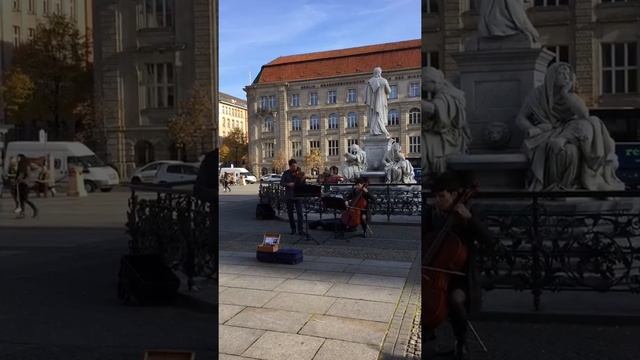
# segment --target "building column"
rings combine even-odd
[[[592,0],[576,0],[574,20],[575,22],[575,47],[576,79],[580,87],[580,94],[588,106],[594,106],[599,90],[594,87],[594,72],[598,71],[598,67],[593,63],[594,59],[599,59],[599,55],[596,56],[596,49],[594,45],[594,12]]]

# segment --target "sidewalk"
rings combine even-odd
[[[296,359],[305,360],[378,359],[387,336],[395,332],[391,325],[398,312],[405,314],[407,304],[401,302],[403,291],[409,284],[407,280],[412,264],[408,262],[314,256],[306,256],[303,263],[296,265],[265,264],[257,261],[253,252],[220,252],[219,322],[220,359]]]

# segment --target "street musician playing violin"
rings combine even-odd
[[[453,172],[444,172],[436,178],[431,188],[435,196],[434,206],[425,206],[422,221],[422,244],[423,254],[428,253],[435,237],[440,235],[443,239],[439,249],[434,251],[436,259],[429,263],[425,263],[427,257],[423,256],[422,276],[423,274],[422,298],[425,305],[422,312],[423,326],[426,330],[427,341],[435,339],[434,332],[442,320],[448,317],[452,326],[455,339],[453,351],[456,359],[469,359],[467,346],[468,312],[480,304],[481,294],[473,257],[475,242],[483,245],[491,243],[491,236],[486,226],[475,217],[460,199],[464,191],[461,179]],[[453,271],[444,269],[443,262],[437,263],[453,242],[461,248],[455,251],[459,267]],[[442,281],[434,279],[441,276],[448,283],[441,287]],[[434,320],[434,315],[428,311],[440,312],[438,320]],[[434,310],[432,306],[439,306],[439,310]]]

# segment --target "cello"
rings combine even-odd
[[[455,211],[451,211],[447,216],[444,226],[435,237],[427,235],[427,250],[422,259],[423,295],[423,304],[425,304],[424,317],[425,326],[430,329],[435,329],[448,317],[448,301],[449,291],[448,286],[451,275],[465,275],[462,271],[469,254],[468,249],[457,234],[450,230],[457,220]],[[451,208],[453,210],[459,204],[465,204],[478,189],[475,183],[471,188],[465,190],[458,195]]]
[[[341,221],[344,226],[349,229],[354,229],[361,224],[361,212],[366,210],[368,204],[366,199],[364,196],[364,190],[367,186],[367,182],[363,183],[363,187],[355,198],[351,200],[347,207],[347,210],[343,213],[341,217]]]

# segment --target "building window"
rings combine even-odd
[[[28,0],[28,13],[31,14],[35,14],[35,1],[37,0]]]
[[[273,132],[273,118],[270,116],[266,116],[268,117],[264,118],[263,125],[263,132]]]
[[[398,111],[394,109],[388,111],[388,126],[392,126],[397,125],[399,124],[399,120]]]
[[[358,139],[347,139],[347,148],[350,148],[352,144],[358,145]]]
[[[13,11],[20,11],[20,4],[21,0],[13,0]]]
[[[420,153],[421,151],[420,136],[410,136],[409,139],[409,152],[412,153]]]
[[[70,12],[70,17],[72,20],[76,20],[76,19],[75,0],[70,0],[70,4],[69,6]]]
[[[557,6],[566,5],[568,4],[568,0],[535,0],[534,2],[534,6],[542,7],[551,6]]]
[[[139,29],[152,28],[169,28],[173,26],[173,0],[141,0],[139,7]]]
[[[337,95],[335,90],[331,90],[327,92],[327,104],[336,104],[337,100]]]
[[[18,26],[13,26],[14,40],[13,38],[14,48],[18,48],[20,44],[20,27]]]
[[[419,97],[420,95],[420,84],[416,82],[412,82],[414,83],[410,83],[409,90],[409,97]]]
[[[300,131],[301,129],[301,120],[298,116],[294,116],[292,119],[292,131]]]
[[[418,124],[420,124],[421,120],[421,110],[416,108],[412,108],[409,112],[409,124],[413,125]]]
[[[428,14],[435,14],[439,12],[439,0],[422,0],[422,12],[424,12]]]
[[[274,156],[274,143],[268,142],[270,143],[263,143],[262,154],[264,159],[265,158],[273,158]]]
[[[260,110],[268,110],[269,108],[269,98],[266,96],[261,96],[260,101]],[[226,113],[226,108],[224,109],[225,113]]]
[[[328,128],[331,129],[338,129],[339,125],[338,127],[339,122],[338,119],[338,115],[334,113],[333,113],[329,115]]]
[[[555,55],[553,59],[549,62],[548,66],[550,66],[554,63],[559,62],[569,63],[569,47],[565,45],[559,45],[557,46],[545,46],[545,49],[549,50],[551,52]]]
[[[33,40],[35,37],[35,29],[33,28],[29,28],[28,30],[28,34],[29,40]]]
[[[302,143],[300,142],[292,142],[292,151],[293,157],[302,157]]]
[[[347,97],[346,102],[349,103],[353,103],[357,102],[357,94],[356,89],[348,89],[347,93]]]
[[[277,109],[277,103],[276,96],[274,95],[270,95],[269,98],[269,109],[272,110]]]
[[[146,108],[172,108],[174,105],[174,87],[173,64],[169,63],[161,63],[157,64],[146,64],[145,82],[146,88]]]
[[[316,92],[313,92],[309,93],[309,105],[312,106],[317,106],[318,104],[318,96]]]
[[[62,6],[60,0],[57,0],[55,4],[55,13],[58,14],[62,14]]]
[[[430,67],[439,68],[439,53],[436,51],[427,51],[422,53],[422,66],[425,67]]]
[[[347,118],[347,127],[350,128],[356,128],[358,127],[357,118],[357,113],[353,112],[349,112]]]
[[[316,115],[312,115],[310,118],[310,130],[319,130],[320,128],[320,120],[318,116]]]
[[[616,43],[602,44],[602,94],[636,93],[638,88],[638,60],[637,62],[638,54],[637,43]]]
[[[339,141],[337,140],[328,140],[328,144],[329,156],[338,156],[339,148]]]
[[[43,0],[43,14],[46,15],[49,13],[49,1],[47,0]]]
[[[398,97],[398,89],[397,85],[390,85],[390,89],[391,89],[389,97],[389,99],[397,99]]]
[[[299,94],[292,94],[291,97],[291,104],[290,102],[291,107],[299,107]]]
[[[309,142],[309,148],[312,149],[320,149],[320,141],[318,140],[312,140],[310,141]]]
[[[396,143],[400,144],[400,138],[398,137],[392,137],[393,141]]]

